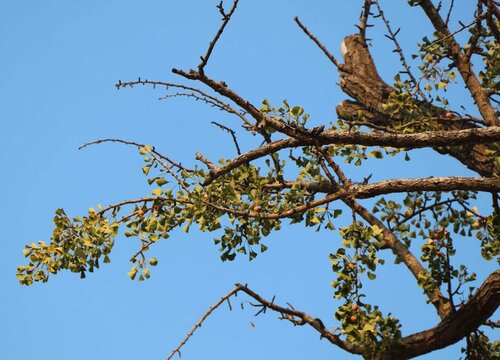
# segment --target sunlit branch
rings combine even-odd
[[[326,131],[316,136],[318,137],[305,140],[289,138],[276,141],[245,153],[224,165],[210,171],[205,180],[204,185],[209,184],[217,178],[225,174],[243,164],[287,148],[293,148],[310,145],[325,145],[329,144],[344,145],[353,144],[371,146],[384,146],[398,148],[414,149],[427,147],[456,146],[471,143],[486,143],[500,141],[500,127],[488,127],[490,128],[423,132],[412,134],[397,134],[377,132],[355,133],[344,131]]]

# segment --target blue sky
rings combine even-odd
[[[209,122],[216,120],[237,127],[237,121],[199,103],[177,98],[159,101],[165,90],[142,87],[117,91],[114,83],[141,78],[178,82],[169,69],[195,67],[219,25],[217,1],[185,0],[117,1],[1,1],[0,6],[0,100],[0,153],[3,243],[1,248],[0,279],[3,289],[0,298],[0,358],[18,360],[45,359],[162,359],[174,348],[205,310],[237,282],[246,283],[262,295],[285,305],[286,301],[334,326],[333,314],[338,304],[333,302],[328,254],[338,248],[339,238],[337,232],[317,233],[297,225],[285,228],[265,241],[270,250],[250,263],[243,257],[232,263],[221,263],[211,235],[192,231],[187,235],[179,232],[150,251],[160,260],[149,281],[139,283],[128,280],[129,258],[139,246],[135,239],[119,237],[112,255],[112,263],[83,280],[73,274],[61,273],[44,285],[37,284],[28,288],[19,286],[15,277],[16,266],[23,263],[22,249],[25,244],[51,237],[53,210],[63,206],[71,216],[86,213],[87,208],[145,195],[151,192],[141,171],[142,161],[136,150],[125,146],[105,144],[79,151],[78,146],[95,139],[113,137],[155,145],[164,153],[186,164],[193,164],[196,150],[213,159],[234,156],[232,140]],[[337,55],[343,37],[354,32],[362,1],[284,1],[243,0],[216,48],[205,72],[226,83],[257,105],[266,97],[275,104],[286,98],[290,104],[301,104],[311,116],[312,125],[335,120],[334,106],[347,97],[337,88],[338,73],[297,27],[292,19],[296,15]],[[271,314],[254,318],[254,309],[239,310],[242,296],[232,300],[233,312],[222,306],[204,325],[183,350],[183,359],[348,359],[352,357],[320,340],[312,329],[294,327]],[[439,321],[407,270],[387,262],[376,281],[366,287],[371,301],[400,318],[406,334],[435,325]],[[403,176],[471,175],[451,159],[438,158],[430,151],[420,151],[412,155],[414,162],[406,164],[397,161],[372,163],[363,173],[352,171],[354,177],[374,173],[374,180]],[[421,34],[431,29],[419,10],[384,0],[386,14],[396,27],[403,27],[399,39],[410,52]],[[397,58],[387,52],[391,45],[383,36],[380,22],[369,34],[374,37],[373,51],[381,73],[389,82],[398,66]],[[462,259],[484,278],[495,266],[481,262],[476,246],[466,239]],[[459,345],[421,358],[428,359],[459,358]],[[453,103],[471,105],[459,86]],[[253,140],[242,137],[242,146],[247,150],[256,145]],[[467,5],[461,4],[456,11],[467,15]],[[478,201],[479,208],[487,206],[487,201]],[[429,168],[429,158],[436,167]]]

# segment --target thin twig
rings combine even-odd
[[[454,0],[451,0],[450,6],[448,10],[445,22],[446,26],[450,25],[449,24],[450,19],[453,7],[454,7]]]
[[[468,24],[462,26],[462,27],[455,31],[439,39],[432,42],[427,46],[421,50],[423,52],[427,50],[435,45],[444,41],[465,30],[470,27],[474,26],[476,23],[482,21],[485,17],[486,19],[486,13],[474,19],[475,20]]]
[[[194,333],[202,324],[209,315],[215,310],[225,301],[242,289],[242,285],[237,284],[235,288],[218,300],[215,304],[211,306],[208,310],[200,319],[188,333],[178,346],[174,349],[166,359],[167,360],[172,359],[175,354],[179,354],[179,358],[181,355],[180,350]]]
[[[399,31],[399,29],[395,32],[393,31],[389,21],[385,16],[383,11],[380,5],[378,0],[372,0],[376,6],[380,16],[386,27],[389,34],[388,38],[394,43],[396,50],[400,57],[401,64],[404,66],[405,72],[409,77],[411,81],[414,85],[415,89],[425,102],[429,102],[427,98],[420,88],[418,83],[412,72],[410,67],[407,62],[403,51],[397,39],[397,35]]]
[[[238,155],[242,155],[241,154],[240,148],[236,137],[235,131],[221,124],[214,121],[212,121],[212,125],[213,124],[230,133],[232,137],[234,143],[236,147]]]
[[[294,20],[306,35],[318,46],[333,64],[338,68],[342,68],[343,65],[334,57],[318,39],[302,24],[298,17],[295,17]]]
[[[219,108],[237,116],[244,122],[247,128],[252,129],[255,125],[246,118],[242,112],[235,110],[231,105],[212,95],[208,94],[200,89],[180,84],[158,81],[143,80],[139,79],[138,81],[124,82],[119,81],[116,85],[117,89],[128,87],[132,87],[136,85],[152,85],[153,87],[160,86],[164,86],[168,91],[169,87],[192,91],[196,93],[201,95],[201,97],[211,100],[213,103],[210,104],[217,104],[220,106],[216,106]]]
[[[124,140],[116,138],[108,138],[104,139],[100,139],[90,142],[84,144],[78,148],[80,150],[86,147],[98,144],[109,142],[113,142],[125,144],[134,146],[138,148],[143,148],[148,145],[130,141]],[[164,155],[159,152],[153,147],[151,147],[151,153],[155,154],[155,155],[171,164],[174,167],[178,168],[179,170],[183,170],[189,172],[193,172],[193,170],[186,168],[179,163],[176,162]]]

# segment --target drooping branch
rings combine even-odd
[[[280,314],[280,319],[289,321],[298,326],[309,325],[319,333],[321,337],[326,339],[331,343],[342,349],[354,354],[361,354],[363,349],[359,346],[341,340],[339,336],[334,334],[326,328],[321,320],[310,315],[302,311],[297,310],[290,306],[286,307],[281,306],[274,303],[274,298],[270,301],[264,298],[257,293],[250,289],[247,285],[238,284],[234,288],[220,299],[206,311],[200,319],[188,333],[178,346],[170,353],[166,360],[170,360],[177,354],[181,356],[180,350],[187,342],[194,333],[213,312],[225,302],[227,301],[231,309],[229,301],[230,297],[237,296],[238,292],[243,292],[255,300],[259,304],[252,304],[253,306],[261,308],[256,315],[260,315],[269,309]]]
[[[82,145],[78,148],[80,150],[89,146],[110,142],[115,143],[119,143],[133,146],[139,149],[147,146],[147,145],[131,141],[115,138],[107,138],[105,139],[99,139]],[[160,159],[167,161],[170,165],[179,169],[179,170],[183,170],[188,172],[192,172],[194,171],[185,167],[180,163],[174,161],[170,158],[157,151],[154,147],[151,147],[151,152]]]

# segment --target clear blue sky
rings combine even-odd
[[[151,192],[140,170],[142,160],[135,149],[107,144],[78,151],[80,144],[100,138],[114,137],[156,145],[163,152],[187,164],[193,164],[196,150],[213,159],[235,155],[231,139],[209,123],[217,119],[236,126],[237,122],[200,103],[182,99],[157,100],[165,91],[142,87],[117,92],[114,83],[141,78],[179,82],[169,69],[195,67],[220,23],[215,0],[151,1],[112,0],[100,1],[10,1],[0,2],[0,112],[1,224],[3,228],[0,269],[0,358],[14,360],[56,360],[163,359],[212,303],[231,289],[236,282],[246,283],[262,295],[285,305],[286,301],[334,326],[333,314],[338,304],[333,301],[330,283],[334,278],[327,256],[340,244],[337,232],[315,233],[299,226],[287,227],[267,240],[270,250],[251,263],[242,257],[231,263],[221,263],[211,235],[192,231],[187,235],[179,233],[150,251],[160,260],[149,281],[139,283],[128,280],[129,258],[139,246],[136,239],[119,237],[110,264],[83,280],[73,274],[61,273],[44,285],[37,284],[28,288],[19,286],[15,277],[16,266],[25,262],[21,252],[25,244],[51,237],[53,210],[63,206],[71,216],[86,213],[87,208],[142,196]],[[296,14],[337,56],[342,37],[354,32],[362,1],[352,1],[242,0],[205,70],[208,74],[227,83],[257,105],[266,97],[275,103],[287,98],[289,103],[302,105],[316,124],[335,120],[334,106],[347,97],[337,88],[337,72],[291,20]],[[183,359],[351,359],[349,355],[324,342],[313,329],[294,327],[271,313],[254,319],[254,309],[239,310],[242,296],[232,301],[233,312],[222,306],[204,325],[183,350]],[[405,334],[433,326],[439,321],[407,270],[388,261],[379,274],[380,280],[367,286],[370,301],[401,319]],[[376,162],[366,172],[378,180],[399,176],[458,175],[470,174],[452,160],[439,158],[427,150],[412,154],[415,161],[410,164]],[[410,10],[404,2],[382,1],[395,27],[402,26],[401,41],[410,52],[420,35],[431,28],[419,9]],[[398,65],[396,57],[387,52],[391,44],[381,36],[381,23],[370,32],[381,72],[389,82]],[[481,262],[477,246],[466,247],[461,258],[483,279],[496,265]],[[427,359],[458,359],[460,345],[422,358]],[[456,94],[455,104],[471,105],[469,99]],[[467,7],[462,1],[457,11],[467,14]],[[254,143],[243,141],[243,147],[248,150]],[[437,168],[429,168],[430,158]]]

